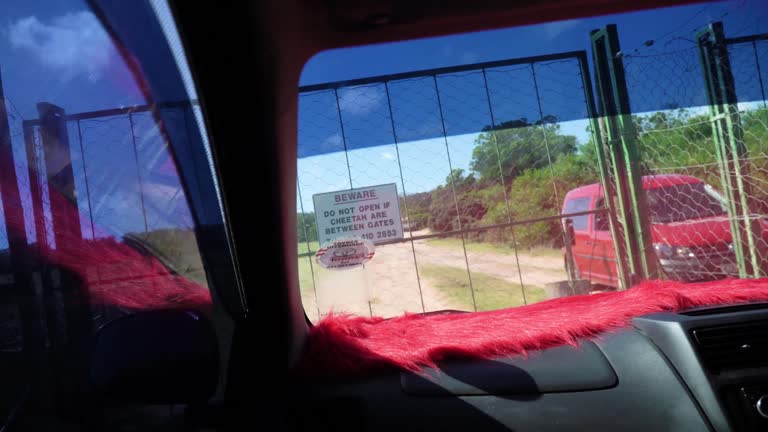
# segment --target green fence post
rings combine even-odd
[[[618,200],[617,217],[624,226],[625,257],[631,277],[625,276],[625,287],[629,287],[641,280],[660,277],[656,255],[653,248],[647,209],[642,183],[636,139],[636,131],[632,120],[628,94],[616,25],[609,25],[602,29],[590,32],[598,100],[604,128],[603,134],[607,141],[609,153],[606,158],[611,166],[608,174],[613,177],[603,183],[614,183]],[[617,255],[622,251],[617,250]]]
[[[614,198],[618,195],[610,175],[611,165],[606,158],[606,147],[601,130],[605,129],[601,126],[597,113],[588,65],[586,52],[581,52],[579,58],[580,67],[592,138],[595,145],[599,172],[604,195],[606,199],[604,200],[608,213],[610,230],[617,263],[617,274],[620,288],[625,289],[630,286],[629,279],[630,272],[627,261],[626,244],[619,230],[617,217],[618,212]]]
[[[726,197],[735,258],[740,277],[760,277],[763,272],[761,268],[761,255],[758,251],[757,241],[760,237],[761,229],[759,221],[751,215],[751,195],[749,185],[745,180],[749,175],[747,152],[744,142],[734,82],[722,22],[715,22],[702,29],[696,36],[710,110],[710,116],[723,193]]]

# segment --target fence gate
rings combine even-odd
[[[387,315],[443,309],[479,310],[526,304],[546,298],[545,287],[560,281],[571,281],[578,276],[566,270],[563,246],[571,241],[563,225],[566,219],[584,231],[595,213],[606,213],[581,202],[561,213],[565,193],[576,187],[599,182],[604,165],[576,166],[575,155],[599,140],[586,52],[582,51],[423,71],[302,87],[300,91],[297,195],[300,283],[305,307],[310,315],[342,310],[366,314]],[[404,233],[403,238],[376,241],[375,258],[362,269],[334,272],[321,267],[313,259],[319,247],[316,220],[322,216],[314,206],[314,195],[382,184],[396,184]],[[576,173],[577,180],[563,180],[560,170]],[[566,284],[571,293],[579,290],[578,284]]]
[[[622,287],[627,288],[644,279],[651,278],[657,275],[656,262],[653,250],[649,223],[647,219],[642,217],[647,211],[640,175],[638,151],[636,143],[636,132],[633,126],[623,64],[619,55],[620,51],[617,29],[615,25],[610,25],[602,29],[591,32],[591,38],[598,100],[602,140],[606,144],[604,165],[608,167],[604,172],[603,181],[608,197],[615,197],[615,207],[610,207],[614,236],[617,240],[617,257]],[[614,200],[607,200],[610,206]]]
[[[666,47],[661,52],[619,49],[616,26],[609,26],[592,34],[596,76],[607,159],[610,166],[608,182],[616,185],[618,201],[617,211],[620,236],[624,235],[629,269],[643,278],[662,277],[683,281],[705,280],[726,277],[759,277],[766,274],[765,264],[768,248],[765,219],[768,208],[768,156],[766,136],[768,121],[764,83],[768,43],[766,34],[727,39],[721,23],[713,23],[690,39],[677,37],[650,43]]]
[[[739,277],[753,276],[760,277],[760,261],[757,240],[760,235],[759,221],[751,219],[749,200],[751,196],[749,184],[747,180],[749,176],[748,155],[743,139],[743,134],[731,66],[723,30],[722,23],[713,23],[697,35],[697,39],[701,60],[710,112],[713,139],[720,173],[722,190],[727,200],[728,215],[733,242],[734,257],[739,269]]]

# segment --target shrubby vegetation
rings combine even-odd
[[[562,133],[555,117],[545,116],[544,122],[529,123],[525,118],[502,123],[494,129],[486,127],[476,139],[469,172],[456,168],[435,190],[410,195],[399,205],[404,219],[406,203],[412,229],[428,228],[435,232],[490,225],[516,220],[523,220],[559,214],[565,194],[573,188],[600,181],[594,142],[579,144],[576,137]],[[696,176],[719,189],[720,185],[709,114],[697,114],[685,109],[675,109],[632,118],[637,127],[638,145],[643,173],[674,173]],[[741,118],[745,145],[748,152],[749,183],[759,211],[768,213],[768,109],[762,108],[745,112]],[[561,241],[561,233],[557,221],[528,224],[515,227],[515,239],[519,247],[558,247]],[[470,234],[471,240],[499,243],[511,241],[502,229]],[[305,241],[304,224],[310,241],[315,240],[314,213],[299,214],[299,240]]]

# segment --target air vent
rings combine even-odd
[[[736,324],[697,329],[692,332],[699,347],[699,351],[704,363],[710,371],[715,372],[737,369],[768,366],[768,320],[760,320]]]

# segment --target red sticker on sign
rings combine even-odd
[[[356,238],[345,238],[335,240],[320,248],[315,254],[316,262],[323,268],[340,270],[354,268],[360,266],[369,261],[373,258],[375,251],[373,243],[367,240]]]

